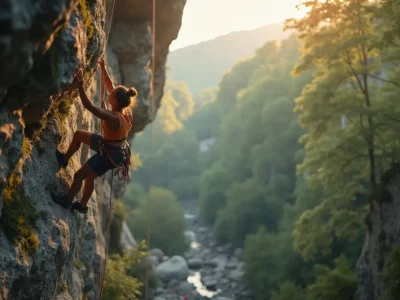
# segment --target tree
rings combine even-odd
[[[300,113],[300,123],[307,130],[301,140],[305,147],[305,158],[298,168],[298,173],[308,173],[308,179],[314,187],[323,187],[324,198],[319,205],[303,214],[297,223],[294,233],[296,238],[295,247],[307,259],[320,250],[328,254],[334,238],[355,238],[358,234],[365,215],[363,211],[366,203],[355,203],[359,195],[367,195],[369,190],[376,188],[378,175],[398,156],[388,136],[388,131],[393,133],[398,130],[398,125],[391,123],[389,128],[388,118],[382,118],[386,115],[394,117],[393,112],[385,107],[385,98],[381,90],[385,83],[390,84],[378,73],[383,70],[377,43],[378,38],[373,22],[376,11],[368,0],[351,0],[337,1],[306,1],[302,5],[309,8],[307,16],[300,20],[288,20],[288,28],[297,30],[302,43],[302,58],[293,71],[294,76],[310,70],[315,70],[313,82],[305,87],[300,97],[296,98],[296,111]]]
[[[215,102],[215,99],[218,92],[218,88],[203,88],[195,95],[194,100],[196,107],[199,108],[210,103]]]
[[[138,208],[141,204],[141,203],[145,198],[146,195],[143,188],[138,184],[134,182],[130,182],[125,192],[123,202],[126,208],[130,210]]]
[[[148,228],[150,232],[151,247],[161,249],[168,255],[173,255],[180,254],[186,250],[188,245],[184,232],[186,227],[183,211],[177,200],[176,196],[170,191],[165,189],[152,187],[149,197],[146,201],[143,201],[140,207],[132,212],[127,219],[127,224],[130,229],[138,240],[146,239]]]
[[[212,225],[216,218],[219,210],[224,207],[226,200],[226,192],[230,185],[232,181],[232,175],[224,169],[217,165],[213,165],[211,169],[206,170],[202,175],[200,184],[199,197],[199,212],[201,220],[207,224]]]
[[[189,88],[185,82],[181,82],[168,81],[166,85],[167,91],[171,91],[172,96],[178,104],[176,111],[176,115],[180,121],[186,120],[192,116],[194,111],[194,103],[191,92]]]
[[[384,43],[389,44],[398,43],[400,36],[400,0],[382,0],[382,18],[389,24],[388,27],[384,33]]]
[[[306,300],[307,298],[304,291],[301,287],[296,286],[293,282],[287,281],[279,285],[279,291],[275,292],[272,292],[271,295],[270,299],[273,300]]]
[[[352,299],[356,291],[358,283],[358,280],[356,275],[351,268],[345,258],[342,256],[335,260],[335,268],[331,269],[322,265],[316,265],[315,268],[317,272],[317,277],[316,282],[307,287],[307,299],[312,300],[317,300],[322,299],[327,300],[348,299]]]
[[[282,276],[283,269],[280,262],[277,258],[281,249],[280,236],[275,234],[268,234],[265,227],[261,226],[257,233],[249,235],[248,236],[245,243],[244,253],[245,271],[245,280],[248,285],[254,292],[256,300],[265,300],[269,298],[269,293],[276,287],[279,280]]]
[[[228,194],[226,206],[220,211],[216,221],[215,227],[216,237],[219,242],[231,242],[238,246],[242,246],[247,234],[256,233],[260,225],[265,225],[268,229],[273,231],[277,229],[277,223],[281,214],[282,203],[277,199],[267,194],[267,190],[258,182],[254,179],[250,179],[242,183],[234,183],[230,189]]]

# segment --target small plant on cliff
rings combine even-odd
[[[400,244],[393,246],[388,256],[388,258],[381,275],[385,287],[386,295],[378,299],[381,300],[395,300],[399,298],[400,292]]]
[[[103,300],[120,299],[124,299],[139,300],[141,295],[140,288],[144,285],[138,279],[128,275],[128,271],[132,265],[141,263],[148,254],[145,242],[144,241],[131,253],[125,252],[121,255],[117,254],[110,256],[107,262],[106,271],[104,282],[104,291],[102,297]]]
[[[56,119],[59,125],[61,132],[61,133],[65,133],[66,129],[64,125],[64,122],[68,116],[73,102],[73,100],[72,96],[68,96],[58,101],[59,102],[55,105],[54,105],[49,115],[55,119]]]
[[[68,290],[68,286],[65,280],[62,284],[61,289],[62,292],[66,293]]]
[[[40,138],[44,130],[45,129],[50,118],[54,118],[57,122],[59,126],[61,133],[64,134],[66,130],[65,125],[64,127],[64,122],[68,116],[73,102],[73,96],[68,96],[64,98],[59,100],[53,105],[49,113],[38,122],[34,124],[31,124],[26,127],[25,132],[26,137],[32,140],[35,146],[40,140]],[[23,143],[23,152],[30,153],[29,143],[24,140]]]
[[[17,246],[18,246],[25,255],[31,255],[37,251],[39,245],[39,241],[36,235],[33,231],[38,216],[34,211],[34,209],[22,186],[22,179],[15,173],[11,175],[3,192],[4,204],[1,221],[7,238]]]
[[[83,265],[79,259],[77,259],[75,263],[75,265],[76,269],[80,270],[83,266]]]
[[[92,16],[91,15],[90,6],[92,5],[93,1],[85,0],[80,0],[79,3],[80,11],[82,15],[84,27],[86,28],[87,40],[90,41],[93,36],[94,29]]]

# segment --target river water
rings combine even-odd
[[[201,295],[210,298],[220,293],[220,290],[215,291],[209,290],[204,286],[201,280],[201,273],[198,271],[194,271],[187,279],[188,282],[192,284],[196,287],[196,291]],[[194,249],[201,247],[201,243],[200,245],[196,240],[196,235],[193,231],[189,230],[188,230],[184,233],[191,242],[190,246],[193,250]],[[185,218],[188,222],[189,224],[193,224],[193,220],[195,216],[191,214],[185,214]]]

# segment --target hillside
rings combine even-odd
[[[198,92],[201,88],[213,87],[217,86],[224,73],[228,70],[239,60],[250,56],[254,54],[254,50],[261,46],[268,40],[281,40],[289,36],[289,32],[283,32],[284,24],[270,24],[253,30],[233,32],[208,41],[203,42],[173,51],[169,54],[167,64],[170,69],[168,75],[168,79],[186,82],[194,94]],[[196,56],[196,60],[192,59]]]

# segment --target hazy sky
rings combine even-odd
[[[268,24],[278,23],[283,21],[287,18],[301,16],[301,12],[298,12],[295,7],[302,0],[187,0],[184,10],[181,28],[177,39],[171,45],[170,50],[172,50],[202,41],[211,39],[217,36],[225,34],[234,31],[252,29]]]

